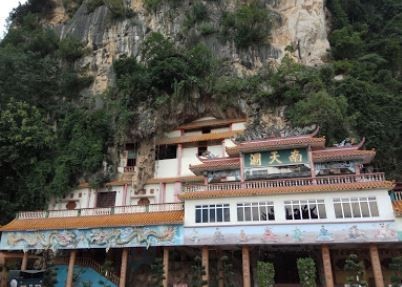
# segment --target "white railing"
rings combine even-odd
[[[252,181],[224,183],[212,184],[189,184],[183,185],[182,190],[184,192],[213,191],[222,190],[252,189],[272,188],[281,187],[297,186],[316,185],[341,184],[359,182],[384,181],[385,179],[384,173],[367,173],[358,175],[354,174],[350,175],[341,175],[310,178],[295,178],[289,179],[267,180]]]
[[[16,215],[18,219],[29,219],[52,218],[74,217],[95,216],[99,216],[119,214],[127,214],[155,212],[174,211],[178,211],[184,209],[183,203],[167,203],[165,204],[136,205],[128,206],[121,206],[101,208],[91,208],[68,210],[60,210],[38,211],[32,211],[20,212]]]

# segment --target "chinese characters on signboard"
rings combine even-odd
[[[244,156],[245,170],[244,168],[245,178],[250,179],[275,178],[280,175],[284,177],[293,175],[302,176],[306,176],[310,175],[308,156],[307,149],[289,149],[285,150],[264,151],[245,154]]]

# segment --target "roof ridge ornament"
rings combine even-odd
[[[295,137],[313,137],[317,135],[320,129],[318,125],[314,124],[303,128],[291,128],[288,126],[280,129],[272,125],[267,127],[263,127],[262,125],[249,125],[243,134],[240,134],[232,138],[232,141],[236,144],[253,141],[281,139]]]

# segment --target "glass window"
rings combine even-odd
[[[211,205],[197,205],[195,208],[195,222],[198,223],[204,223],[225,222],[229,222],[230,220],[230,213],[229,204],[221,204],[213,205],[215,204]]]
[[[305,220],[314,219],[326,219],[325,205],[324,200],[294,200],[290,201],[284,201],[285,209],[285,216],[287,220],[301,220],[301,219]]]
[[[273,202],[254,202],[252,203],[238,203],[237,206],[237,215],[238,221],[264,221],[273,220],[275,219]]]
[[[335,210],[335,214],[336,218],[355,218],[374,217],[378,217],[379,213],[376,198],[374,197],[362,197],[358,198],[354,197],[352,198],[340,198],[342,199],[337,198],[333,200]],[[342,206],[341,209],[338,207]]]

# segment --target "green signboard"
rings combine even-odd
[[[248,153],[244,155],[244,162],[245,168],[254,168],[274,166],[301,165],[309,164],[307,149],[288,149],[290,150],[285,150],[269,151]]]

